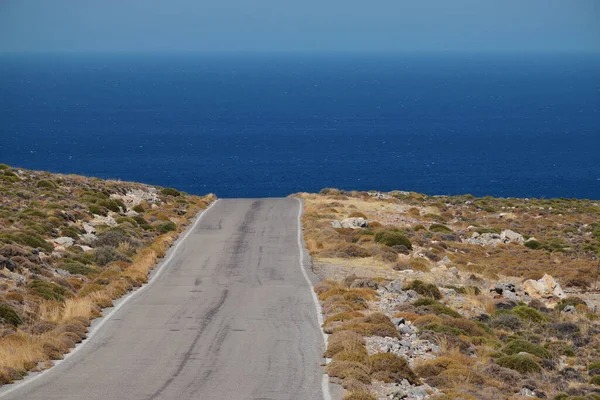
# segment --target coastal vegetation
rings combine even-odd
[[[134,183],[24,170],[0,164],[0,385],[22,378],[27,372],[47,368],[85,338],[91,320],[102,315],[102,309],[112,305],[113,301],[146,282],[151,270],[194,216],[214,200],[214,196],[192,196],[175,190]]]
[[[598,280],[600,251],[600,201],[565,199],[527,199],[477,198],[473,196],[434,196],[405,192],[348,192],[325,188],[320,194],[296,194],[305,201],[304,238],[313,260],[313,268],[322,280],[315,286],[324,314],[323,330],[328,336],[326,373],[346,390],[347,399],[424,398],[453,399],[519,399],[526,398],[573,399],[597,399],[600,393],[600,297]],[[387,359],[375,372],[370,361],[374,356]]]

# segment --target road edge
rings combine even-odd
[[[56,368],[77,353],[92,339],[107,321],[129,302],[153,284],[159,278],[170,262],[181,245],[207,213],[220,199],[217,199],[205,209],[200,211],[196,216],[194,221],[180,235],[171,247],[169,248],[165,257],[157,263],[150,273],[148,282],[135,290],[116,300],[112,308],[107,308],[102,311],[111,309],[108,314],[94,320],[91,325],[86,338],[68,353],[64,354],[63,359],[54,361],[54,365],[38,373],[30,374],[17,383],[6,385],[0,387],[0,398],[4,397],[36,381],[51,372],[56,370]]]
[[[323,343],[326,348],[327,345],[327,335],[322,331],[323,321],[323,316],[320,302],[313,288],[313,284],[306,270],[304,263],[305,247],[303,243],[302,226],[301,218],[303,213],[303,200],[296,198],[299,204],[299,207],[297,219],[298,226],[297,239],[299,254],[299,265],[302,273],[308,285],[315,308],[317,316],[318,328],[321,333],[323,339]],[[321,382],[323,398],[325,400],[333,400],[329,385],[329,376],[322,371],[322,382]]]

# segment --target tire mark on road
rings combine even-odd
[[[228,295],[228,289],[226,289],[222,292],[221,296],[215,305],[209,309],[204,317],[201,325],[193,341],[189,347],[174,374],[156,391],[150,395],[147,399],[152,400],[156,399],[172,384],[175,379],[183,370],[191,358],[195,347],[207,326],[222,307]]]

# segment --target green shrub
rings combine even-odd
[[[162,234],[164,234],[171,231],[175,231],[177,228],[176,224],[173,222],[164,222],[166,223],[162,223],[156,226],[156,230]]]
[[[56,184],[48,180],[41,180],[37,182],[36,186],[39,188],[50,189],[54,189],[57,187]]]
[[[589,363],[587,366],[587,370],[600,369],[600,361],[594,361],[596,362]]]
[[[133,207],[133,211],[140,213],[144,213],[145,211],[145,210],[142,205],[137,205]]]
[[[419,294],[426,297],[430,297],[436,299],[441,299],[442,297],[441,293],[435,284],[427,283],[422,282],[424,281],[418,280],[414,280],[403,287],[403,290],[413,290]]]
[[[51,282],[47,282],[38,280],[33,280],[28,286],[31,293],[47,300],[52,300],[61,302],[64,301],[64,297],[67,292],[67,290],[63,287]]]
[[[94,252],[95,260],[98,265],[103,266],[111,262],[116,261],[122,261],[131,262],[131,260],[118,252],[117,252],[115,248],[108,246],[104,246],[102,247],[96,248]]]
[[[544,344],[544,348],[548,350],[554,357],[552,358],[556,358],[561,356],[574,357],[576,354],[572,347],[567,343],[563,341],[555,341]]]
[[[108,215],[107,210],[102,207],[95,204],[90,204],[88,207],[89,212],[96,215],[106,216]]]
[[[538,357],[547,359],[551,358],[550,352],[546,349],[538,345],[528,342],[524,340],[512,340],[507,344],[503,347],[502,351],[508,355],[512,355],[517,354],[521,352],[525,352],[534,355]]]
[[[134,216],[133,218],[135,221],[142,229],[147,230],[151,230],[152,228],[152,226],[141,216]]]
[[[76,228],[72,226],[68,226],[70,227],[63,228],[60,233],[64,236],[73,238],[74,239],[78,239],[79,237],[80,231]]]
[[[368,363],[371,376],[376,379],[389,383],[393,382],[400,383],[405,379],[412,384],[418,384],[418,379],[416,375],[411,369],[407,360],[392,353],[377,353],[368,357],[367,363]]]
[[[33,248],[37,248],[42,249],[48,252],[52,252],[54,248],[52,244],[46,242],[44,238],[38,234],[33,232],[19,232],[10,236],[12,240],[17,243],[25,245]]]
[[[374,241],[391,247],[396,246],[404,246],[409,249],[412,249],[412,245],[409,239],[403,234],[398,231],[391,230],[389,231],[380,231],[375,234]]]
[[[453,230],[446,226],[441,224],[440,224],[435,223],[431,225],[429,229],[430,232],[445,233],[453,233]]]
[[[121,212],[120,205],[116,200],[110,199],[105,199],[98,201],[97,205],[105,208],[109,210],[117,213]],[[123,204],[123,209],[125,210],[126,208]]]
[[[86,275],[90,274],[95,272],[94,268],[91,267],[87,265],[77,262],[72,262],[61,265],[63,266],[60,267],[71,274]]]
[[[542,243],[536,240],[529,240],[524,243],[524,245],[527,247],[531,249],[539,249],[542,247]]]
[[[442,304],[431,298],[423,298],[414,302],[413,306],[417,307],[422,306],[429,308],[434,314],[439,315],[447,315],[451,317],[458,318],[463,317],[459,313],[452,309]]]
[[[522,320],[529,321],[537,323],[547,322],[552,319],[548,316],[533,308],[524,305],[520,305],[512,309],[511,312],[519,316]]]
[[[136,226],[138,225],[136,220],[134,218],[122,216],[120,217],[115,218],[115,220],[118,224],[129,223],[134,226]]]
[[[0,162],[0,170],[7,170],[11,168],[11,167],[5,164],[1,164]]]
[[[578,297],[574,296],[570,296],[558,302],[555,308],[555,309],[563,311],[562,310],[567,306],[574,306],[574,307],[578,305],[586,305],[586,302],[582,299]]]
[[[600,386],[600,375],[596,375],[598,376],[594,376],[590,379],[589,383],[595,385]]]
[[[516,354],[499,358],[496,361],[497,364],[503,367],[515,370],[523,374],[537,373],[541,371],[541,367],[530,357],[525,355],[520,355]]]
[[[3,323],[15,326],[15,327],[20,325],[24,322],[13,308],[6,304],[0,304],[0,323]]]
[[[174,196],[176,197],[181,195],[181,193],[177,190],[173,188],[164,188],[160,191],[163,195]]]
[[[23,214],[36,217],[42,218],[46,218],[47,216],[47,214],[43,211],[42,210],[29,208],[23,211]]]
[[[97,235],[97,237],[93,244],[94,247],[99,247],[108,246],[116,248],[122,243],[128,243],[133,246],[137,248],[137,243],[124,231],[120,228],[112,228]]]

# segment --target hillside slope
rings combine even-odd
[[[163,188],[142,184],[18,169],[0,164],[0,385],[21,378],[27,371],[45,368],[82,340],[92,319],[101,315],[101,308],[112,305],[112,301],[147,281],[148,273],[194,216],[214,200],[214,194],[202,197],[188,195],[171,188]]]

